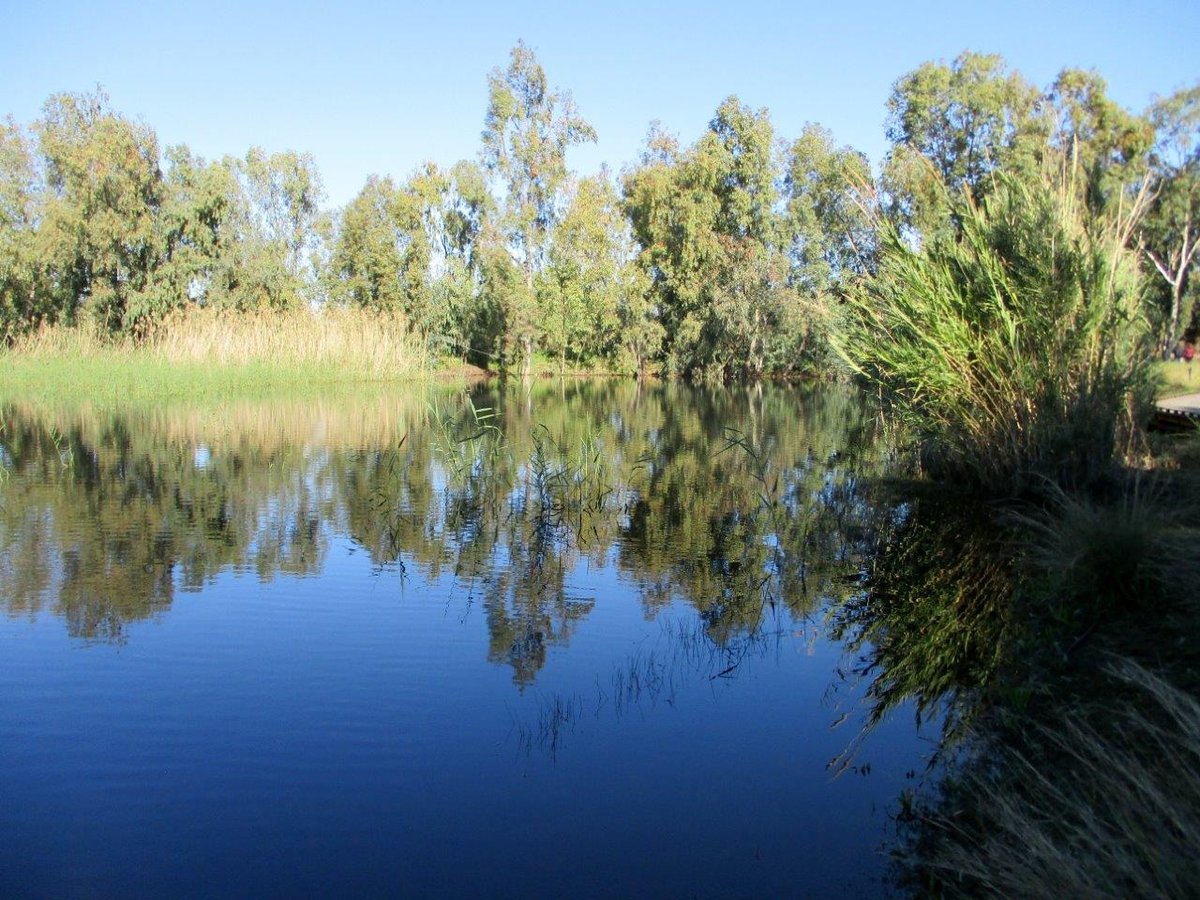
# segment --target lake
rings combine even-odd
[[[867,734],[861,659],[832,636],[831,612],[861,589],[864,548],[877,513],[868,487],[890,464],[877,416],[851,389],[759,386],[707,390],[618,382],[540,383],[528,388],[419,389],[187,408],[63,409],[33,402],[4,405],[0,457],[0,895],[17,897],[450,896],[875,897],[884,892],[889,813],[933,749],[903,701]]]

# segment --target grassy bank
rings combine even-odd
[[[208,310],[194,310],[167,320],[143,341],[109,339],[86,327],[49,327],[25,336],[0,357],[0,398],[36,397],[66,401],[116,402],[185,399],[213,399],[228,395],[255,396],[373,382],[429,380],[437,370],[435,361],[400,317],[382,316],[355,310],[333,310],[316,314],[303,310],[275,313],[225,313]]]
[[[1004,641],[988,676],[960,694],[970,723],[962,742],[946,750],[949,762],[932,788],[908,800],[901,815],[901,878],[922,897],[1186,897],[1200,879],[1200,608],[1200,471],[1181,469],[1168,472],[1127,472],[1104,490],[1087,496],[1054,491],[1016,515],[1006,510],[1013,575],[1005,606]]]
[[[1155,377],[1157,399],[1194,393],[1200,393],[1200,362],[1185,363],[1174,361],[1156,362],[1153,368]]]
[[[940,506],[908,502],[873,554],[867,589],[843,611],[843,626],[868,655],[872,697],[883,711],[914,697],[920,708],[949,707],[938,781],[905,801],[900,819],[902,876],[921,897],[1188,897],[1200,879],[1200,629],[1200,479],[1195,434],[1148,440],[1143,430],[1152,398],[1200,391],[1200,375],[1179,364],[1153,363],[1152,325],[1140,314],[1143,274],[1130,242],[1139,204],[1098,215],[1082,202],[1074,179],[1049,174],[1044,182],[999,175],[984,198],[945,195],[956,226],[917,245],[896,229],[883,230],[878,271],[853,291],[839,351],[910,428],[922,478],[960,497]],[[976,533],[953,509],[974,505],[987,524]]]

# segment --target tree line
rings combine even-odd
[[[1142,193],[1148,210],[1132,237],[1144,266],[1145,309],[1166,348],[1195,322],[1193,279],[1200,243],[1200,84],[1160,99],[1139,115],[1114,103],[1097,73],[1066,69],[1045,90],[1034,86],[994,55],[965,53],[951,63],[928,62],[897,80],[887,104],[889,151],[877,175],[864,155],[810,122],[793,141],[779,136],[767,112],[729,96],[690,147],[653,123],[640,157],[616,175],[606,169],[585,178],[567,169],[568,149],[597,137],[568,92],[551,87],[532,50],[518,43],[505,68],[491,71],[479,156],[445,168],[428,162],[403,181],[373,175],[344,209],[324,210],[320,176],[310,155],[289,151],[204,160],[182,145],[161,151],[154,130],[115,111],[104,92],[54,95],[31,126],[0,122],[0,334],[7,343],[44,324],[90,324],[104,333],[141,339],[174,312],[196,306],[248,310],[341,305],[402,316],[434,352],[493,369],[527,374],[539,353],[558,365],[718,379],[820,373],[836,365],[830,337],[841,323],[847,286],[874,274],[880,226],[898,227],[915,243],[957,228],[952,194],[985,199],[999,173],[1036,180],[1050,168],[1071,168],[1081,202],[1100,214]]]

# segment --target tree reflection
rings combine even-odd
[[[904,501],[880,505],[864,584],[838,607],[834,620],[833,637],[848,641],[851,651],[858,653],[858,674],[868,680],[867,695],[873,704],[872,724],[906,700],[915,700],[919,716],[944,712],[947,735],[957,734],[981,693],[992,681],[1009,651],[1014,632],[1011,601],[1014,579],[1010,532],[997,522],[994,511],[949,493],[927,488]]]
[[[510,667],[518,685],[532,684],[554,646],[565,644],[599,601],[584,581],[585,570],[614,566],[623,581],[638,586],[647,618],[674,601],[693,605],[709,638],[720,646],[758,630],[773,608],[805,616],[825,600],[845,594],[869,510],[859,485],[884,465],[873,416],[852,391],[754,387],[712,391],[611,381],[432,391],[388,403],[343,401],[288,409],[240,407],[235,412],[48,412],[13,406],[5,409],[0,451],[7,469],[0,512],[0,586],[10,615],[31,615],[46,607],[64,618],[72,635],[101,640],[121,639],[127,624],[168,609],[177,590],[198,590],[223,570],[255,574],[261,579],[321,573],[333,535],[347,535],[366,550],[374,565],[427,581],[452,578],[485,613],[489,634],[488,659]]]

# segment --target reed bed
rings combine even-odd
[[[1021,493],[1044,478],[1065,486],[1082,486],[1107,473],[1113,461],[1133,455],[1153,387],[1150,373],[1151,329],[1143,314],[1137,256],[1127,247],[1139,204],[1108,217],[1089,214],[1070,183],[1028,182],[1001,175],[982,203],[963,196],[951,200],[959,226],[952,236],[932,237],[921,246],[892,225],[883,225],[879,269],[848,297],[849,326],[837,340],[837,349],[853,369],[878,386],[886,402],[919,434],[921,457],[928,473],[997,495]]]
[[[105,405],[140,400],[205,399],[299,391],[314,387],[373,382],[418,381],[429,379],[435,364],[419,335],[411,332],[402,316],[347,309],[246,312],[192,309],[167,318],[141,340],[108,336],[90,324],[44,327],[21,337],[0,358],[0,394],[8,399],[29,398],[98,402]]]
[[[432,362],[420,338],[409,329],[406,318],[398,314],[375,313],[354,308],[331,308],[314,312],[304,309],[275,312],[234,312],[215,310],[194,310],[169,318],[150,335],[146,349],[157,357],[169,361],[201,362],[227,366],[259,361],[285,366],[312,365],[332,367],[362,378],[387,379],[420,376],[428,371]]]

